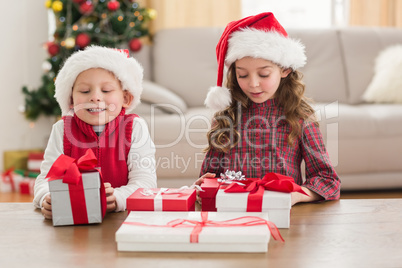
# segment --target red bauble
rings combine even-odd
[[[94,8],[93,4],[92,3],[92,2],[87,1],[80,4],[79,10],[81,14],[86,14],[84,15],[88,14],[92,13],[92,12]]]
[[[140,40],[135,38],[129,41],[129,47],[131,51],[135,52],[139,51],[142,47],[142,44]]]
[[[74,3],[80,4],[85,1],[87,0],[73,0]]]
[[[120,4],[119,2],[115,0],[112,0],[107,3],[107,8],[111,11],[115,11],[120,8]]]
[[[88,34],[85,33],[81,33],[76,36],[76,45],[77,45],[81,48],[83,48],[90,44],[91,39],[90,38]]]
[[[54,56],[58,54],[60,50],[60,49],[59,45],[56,44],[52,42],[48,42],[47,44],[47,48],[48,52],[51,56]]]

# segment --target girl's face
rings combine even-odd
[[[120,113],[123,107],[129,107],[134,97],[127,91],[123,91],[119,80],[110,72],[104,69],[98,68],[93,68],[82,72],[78,76],[73,86],[72,95],[72,101],[71,108],[74,108],[74,111],[78,118],[91,125],[103,125],[115,119]]]
[[[273,98],[279,86],[281,79],[287,76],[291,71],[291,69],[283,69],[270,61],[259,58],[245,57],[238,60],[235,63],[236,78],[241,89],[250,100],[256,103],[262,103]]]

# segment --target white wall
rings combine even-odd
[[[23,85],[27,85],[30,88],[36,88],[41,84],[42,68],[42,64],[47,56],[46,51],[42,48],[42,44],[47,41],[47,9],[45,8],[43,0],[19,0],[17,1],[7,1],[7,9],[3,9],[0,18],[0,23],[2,30],[2,34],[0,46],[0,117],[2,124],[0,131],[0,171],[3,171],[3,152],[6,150],[20,150],[34,148],[45,148],[54,118],[41,118],[32,125],[18,109],[24,102],[24,97],[21,90]],[[5,4],[6,0],[0,0],[0,3]]]

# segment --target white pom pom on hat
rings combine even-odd
[[[294,70],[304,66],[306,62],[305,47],[300,41],[289,38],[287,33],[271,12],[266,12],[254,16],[250,16],[237,21],[230,22],[225,29],[217,45],[216,50],[218,65],[217,85],[210,90],[205,101],[206,106],[215,111],[222,110],[230,106],[231,102],[226,101],[231,98],[230,90],[222,86],[225,65],[228,67],[237,60],[247,56],[256,58],[260,58],[268,60],[284,68],[290,68]]]
[[[63,116],[69,114],[71,102],[72,90],[73,86],[78,75],[82,72],[92,68],[101,68],[112,72],[121,83],[122,89],[130,92],[134,98],[130,106],[125,111],[129,113],[140,103],[140,99],[143,89],[142,83],[143,81],[143,67],[133,58],[129,56],[128,51],[98,46],[88,46],[85,50],[81,50],[74,53],[66,60],[63,66],[57,75],[55,82],[55,97],[59,104]]]
[[[232,100],[231,99],[231,94],[228,88],[215,86],[210,88],[204,103],[211,109],[214,111],[218,111],[222,110],[222,107],[226,107],[230,106]]]

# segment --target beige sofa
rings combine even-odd
[[[374,189],[402,187],[402,105],[394,104],[375,104],[363,102],[362,97],[374,74],[374,62],[379,52],[392,44],[402,44],[402,29],[372,28],[343,28],[341,29],[296,29],[288,30],[289,35],[302,41],[306,45],[307,64],[302,70],[305,76],[307,95],[315,100],[315,105],[320,121],[320,125],[332,161],[342,181],[342,189]],[[151,135],[156,145],[156,154],[158,182],[161,186],[178,186],[191,183],[198,177],[203,158],[202,150],[206,145],[206,133],[210,125],[211,114],[203,103],[209,87],[215,85],[217,68],[215,56],[215,46],[224,28],[192,28],[165,30],[158,32],[154,37],[153,46],[144,48],[137,56],[144,66],[146,79],[142,103],[136,112],[145,118],[149,124]]]

